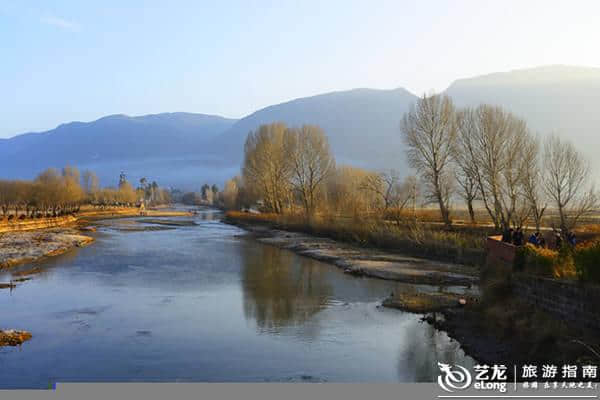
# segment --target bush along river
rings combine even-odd
[[[177,218],[130,218],[99,221],[92,245],[34,263],[0,271],[0,282],[19,280],[14,288],[0,290],[1,327],[31,331],[32,338],[20,346],[0,347],[0,388],[50,388],[57,382],[249,382],[432,382],[439,373],[437,361],[471,367],[475,362],[461,350],[460,344],[421,320],[422,315],[381,307],[381,301],[393,292],[432,291],[438,288],[345,274],[341,268],[254,239],[240,228],[222,223],[217,211],[201,211],[196,216]]]

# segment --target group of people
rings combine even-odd
[[[512,228],[505,229],[505,230],[502,237],[502,241],[508,243],[514,244],[516,246],[520,246],[524,244],[524,234],[521,228],[519,227],[515,230]]]
[[[577,242],[575,233],[571,231],[568,231],[565,236],[568,245],[572,247],[575,247]],[[556,248],[560,248],[562,246],[563,240],[563,235],[562,235],[560,230],[558,231],[555,230],[554,234],[556,239]]]
[[[522,229],[519,226],[516,230],[509,228],[504,231],[502,238],[502,242],[510,243],[516,246],[521,246],[525,244],[524,239],[524,234]],[[545,248],[547,245],[544,236],[538,231],[537,231],[529,236],[527,242],[537,247]],[[563,238],[562,231],[558,231],[554,230],[555,247],[557,249],[561,248],[563,244]],[[570,231],[564,235],[568,245],[575,248],[576,242],[576,237],[574,232]]]
[[[546,243],[545,238],[541,235],[539,231],[537,231],[529,237],[528,242],[529,243],[537,247],[541,247],[544,248],[546,247]]]

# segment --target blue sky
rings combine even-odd
[[[387,88],[404,87],[418,94],[435,90],[443,90],[455,79],[499,71],[549,64],[600,66],[598,15],[600,11],[600,1],[498,1],[272,1],[104,1],[0,2],[0,137],[10,137],[20,133],[50,129],[61,123],[74,120],[89,121],[108,114],[121,113],[132,115],[174,111],[200,112],[238,118],[267,105],[324,92],[362,87]]]

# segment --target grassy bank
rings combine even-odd
[[[379,219],[357,217],[353,218],[322,216],[313,217],[310,221],[300,215],[260,213],[260,214],[231,211],[226,213],[225,220],[230,223],[238,225],[262,225],[279,229],[310,234],[366,247],[372,247],[413,256],[472,265],[481,265],[484,259],[485,238],[490,229],[464,226],[449,228],[437,225],[411,221],[396,223]]]

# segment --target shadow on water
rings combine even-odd
[[[412,324],[407,326],[404,335],[407,341],[406,345],[399,352],[397,369],[400,380],[404,381],[421,382],[430,382],[440,373],[437,365],[438,361],[450,364],[458,364],[471,369],[475,363],[471,358],[465,357],[464,352],[461,348],[459,343],[448,338],[446,333],[437,330],[430,324],[424,322],[419,324]],[[412,366],[407,371],[407,365]]]
[[[244,310],[246,317],[255,320],[259,330],[274,333],[280,332],[284,327],[301,325],[326,306],[327,299],[331,296],[333,290],[324,277],[324,269],[320,266],[316,266],[312,260],[298,257],[293,254],[274,247],[264,246],[260,247],[252,246],[241,247],[243,264],[241,277],[243,286]]]

